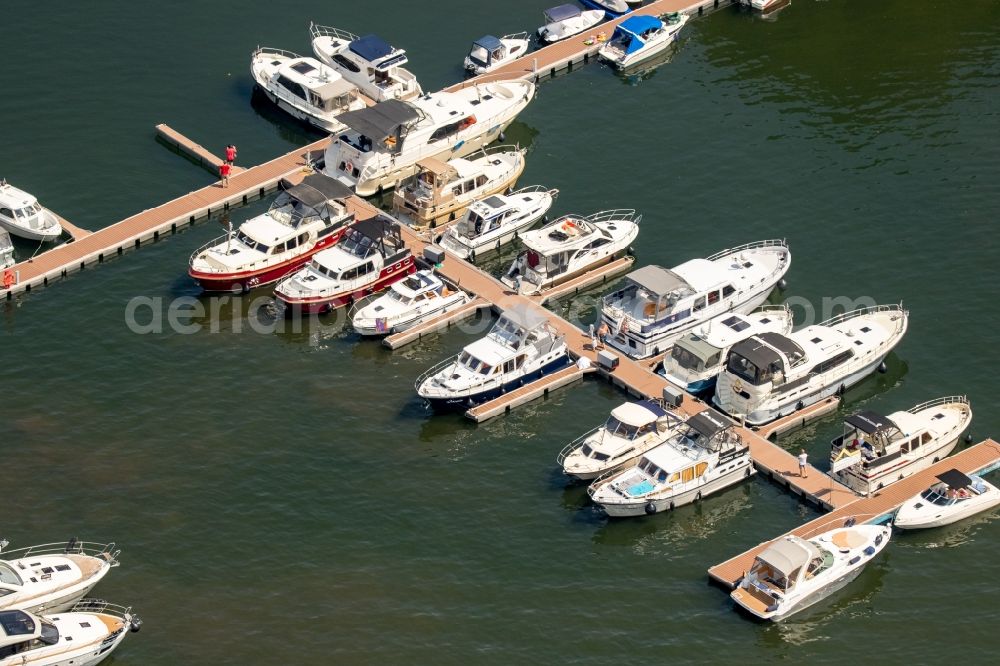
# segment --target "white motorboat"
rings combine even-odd
[[[14,255],[14,248],[9,234],[4,228],[0,228],[0,269],[5,269],[13,266],[16,262]]]
[[[419,230],[434,229],[455,220],[475,200],[511,189],[525,167],[525,151],[519,147],[507,145],[483,148],[472,154],[443,162],[434,158],[424,158],[417,163],[418,172],[396,183],[393,198],[393,209],[413,227]]]
[[[252,55],[250,72],[253,78],[271,101],[294,118],[307,122],[324,131],[335,133],[344,129],[344,125],[337,120],[337,116],[347,111],[365,108],[366,104],[358,93],[358,88],[328,66],[313,58],[300,56],[294,53],[280,49],[258,48]]]
[[[465,69],[476,75],[486,74],[526,54],[530,43],[526,31],[497,38],[492,35],[487,35],[473,42],[469,54],[465,57],[464,64]]]
[[[576,4],[563,4],[543,11],[545,24],[537,30],[538,37],[544,42],[551,43],[565,39],[584,31],[601,22],[605,17],[604,9],[581,10]]]
[[[627,275],[625,287],[604,297],[602,308],[602,320],[611,333],[606,343],[633,358],[640,359],[655,356],[671,347],[684,333],[724,313],[748,313],[763,303],[790,267],[791,254],[784,240],[766,240],[724,250],[704,259],[692,259],[669,270],[658,266],[646,266]]]
[[[614,18],[630,12],[643,3],[638,0],[580,0],[583,5],[590,8],[603,11],[608,18]]]
[[[956,446],[962,433],[968,428],[972,418],[971,406],[965,395],[941,398],[920,404],[908,410],[895,412],[886,417],[870,410],[850,415],[845,419],[843,434],[832,441],[831,449],[831,476],[862,495],[868,495],[926,468],[948,455]]]
[[[0,180],[0,228],[6,229],[10,234],[25,239],[43,242],[51,242],[59,239],[63,231],[60,222],[52,212],[41,206],[36,197],[8,183],[4,180]]]
[[[381,190],[393,187],[397,181],[414,173],[420,160],[431,157],[444,161],[468,155],[496,140],[534,96],[534,83],[517,80],[506,80],[467,86],[453,92],[435,92],[407,101],[392,99],[380,102],[369,108],[348,112],[337,118],[349,128],[338,135],[326,150],[324,173],[340,180],[362,196],[371,196]]]
[[[497,397],[506,392],[566,367],[570,362],[564,337],[552,328],[543,315],[532,309],[511,308],[503,313],[487,336],[466,346],[460,354],[444,361],[425,372],[416,381],[417,392],[437,411],[462,411]]]
[[[275,282],[304,264],[317,252],[336,243],[349,225],[353,224],[355,215],[346,208],[346,200],[352,193],[346,186],[322,174],[309,174],[297,186],[286,180],[281,181],[282,192],[277,196],[267,212],[244,222],[235,234],[230,233],[206,243],[192,254],[189,264],[189,274],[206,292],[239,292]]]
[[[68,608],[81,599],[118,564],[119,549],[113,544],[99,544],[80,541],[74,538],[63,544],[44,544],[21,549],[2,551],[8,542],[0,540],[0,611],[23,610],[35,613],[57,612]]]
[[[793,325],[793,318],[789,305],[765,305],[745,315],[734,313],[723,314],[696,328],[678,339],[672,347],[670,355],[665,358],[658,372],[674,384],[694,395],[700,395],[712,390],[725,362],[729,350],[734,343],[764,332],[790,333]]]
[[[751,476],[755,472],[748,445],[744,442],[733,423],[709,408],[688,418],[678,432],[644,454],[634,466],[606,474],[595,480],[588,489],[591,499],[603,508],[609,517],[629,517],[649,515],[695,502]]]
[[[782,8],[790,4],[791,0],[739,0],[740,4],[747,5],[753,9],[761,12],[767,14]]]
[[[855,579],[869,562],[888,545],[892,527],[880,525],[852,525],[831,530],[813,538],[805,539],[795,536],[785,536],[773,542],[758,554],[751,569],[730,596],[740,607],[759,619],[780,621],[826,598]]]
[[[393,283],[385,294],[368,298],[356,304],[350,316],[353,329],[362,336],[375,336],[386,335],[406,330],[446,312],[462,306],[470,300],[470,296],[463,290],[448,285],[431,270],[422,270],[399,281]]]
[[[884,359],[902,338],[907,329],[908,313],[901,305],[881,305],[845,313],[818,324],[806,327],[788,335],[763,333],[733,345],[728,356],[725,370],[719,375],[713,402],[721,410],[752,425],[762,425],[844,391],[859,382],[881,365]]]
[[[645,15],[630,16],[616,26],[611,39],[600,48],[598,55],[619,69],[624,69],[664,51],[668,46],[676,40],[679,33],[688,20],[687,14],[673,14],[665,21],[653,16]]]
[[[565,215],[538,229],[523,233],[521,240],[527,249],[517,257],[500,281],[521,294],[531,295],[570,280],[600,265],[608,263],[625,254],[638,233],[642,216],[636,214],[634,209],[617,209],[604,211],[585,217],[575,214]]]
[[[279,303],[288,311],[304,314],[319,314],[345,306],[383,289],[417,270],[410,250],[402,240],[398,224],[383,217],[376,217],[357,222],[347,230],[337,244],[315,254],[310,262],[301,269],[278,283],[274,293]]]
[[[507,194],[494,194],[471,204],[465,214],[440,237],[438,242],[447,251],[463,259],[474,260],[511,242],[521,233],[545,217],[558,195],[558,190],[535,186],[529,186]]]
[[[615,408],[604,424],[590,431],[565,447],[557,457],[557,462],[566,474],[580,480],[590,480],[633,463],[648,451],[657,446],[676,433],[684,421],[674,413],[666,409],[662,401],[645,400],[640,402],[627,402]]]
[[[313,51],[318,59],[336,70],[344,79],[358,87],[363,94],[376,102],[392,99],[406,100],[422,95],[422,90],[415,76],[402,66],[409,62],[405,51],[390,45],[384,40],[373,34],[360,37],[349,32],[332,27],[310,23]]]
[[[919,529],[939,527],[950,524],[1000,505],[1000,490],[977,475],[968,476],[955,468],[937,475],[938,482],[926,490],[904,502],[896,512],[894,520],[895,526],[901,529]]]
[[[65,612],[41,616],[21,610],[0,610],[0,666],[93,666],[110,657],[129,633],[139,631],[141,621],[130,609],[102,601],[89,599],[80,602]]]

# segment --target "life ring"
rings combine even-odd
[[[10,289],[15,283],[15,276],[12,270],[6,269],[3,274],[3,287],[6,289]]]

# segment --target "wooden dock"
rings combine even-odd
[[[158,138],[171,147],[190,158],[196,163],[206,168],[215,175],[219,175],[218,168],[224,159],[166,125],[161,123],[155,126]],[[234,165],[232,169],[231,176],[246,170]]]
[[[580,380],[587,374],[597,370],[592,366],[584,370],[573,364],[533,382],[529,383],[492,400],[476,406],[466,411],[465,416],[479,423],[510,412],[513,408],[543,397],[547,397],[550,392]]]
[[[553,286],[530,298],[541,305],[545,304],[563,297],[577,295],[581,292],[599,285],[604,285],[610,280],[631,270],[634,263],[634,256],[624,256],[559,285]]]
[[[394,350],[406,345],[420,340],[424,337],[450,327],[453,324],[471,317],[485,309],[490,309],[491,305],[487,300],[474,296],[470,301],[459,307],[448,311],[437,317],[422,323],[410,329],[390,335],[383,339],[383,344],[390,349]]]
[[[1000,466],[1000,444],[988,439],[940,461],[924,471],[892,484],[876,494],[844,504],[832,512],[785,533],[807,538],[842,525],[849,518],[853,518],[859,523],[885,522],[902,503],[933,484],[936,475],[953,468],[968,474],[989,471]],[[758,545],[709,569],[708,574],[713,581],[729,588],[735,587],[754,561],[754,557],[774,540]]]

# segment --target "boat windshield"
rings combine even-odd
[[[352,229],[348,233],[344,240],[340,243],[339,247],[349,253],[360,258],[366,258],[374,252],[374,241],[370,238]]]
[[[403,294],[395,290],[390,290],[389,295],[390,300],[395,301],[403,305],[409,305],[412,301],[411,297]]]
[[[462,224],[461,234],[468,238],[474,238],[481,234],[482,232],[487,226],[484,218],[477,213],[469,211],[468,219]]]
[[[501,317],[487,336],[512,348],[517,349],[523,336],[523,332],[521,328],[509,320],[505,317]]]
[[[264,254],[269,254],[271,248],[264,244],[256,241],[251,238],[241,230],[236,233],[236,240],[243,244],[248,248]]]
[[[340,272],[335,269],[325,267],[325,266],[314,260],[310,264],[310,268],[316,272],[333,280],[340,280]]]
[[[932,504],[940,506],[946,506],[952,504],[955,500],[948,497],[947,494],[947,488],[942,484],[938,484],[922,492],[921,497],[926,501]]]
[[[22,586],[24,582],[13,568],[4,562],[0,562],[0,582],[7,585]]]
[[[730,353],[726,369],[730,373],[752,385],[758,386],[770,382],[776,373],[780,373],[782,370],[780,363],[771,363],[760,369],[753,363],[739,354],[735,353]]]
[[[606,422],[604,427],[607,433],[614,436],[626,439],[633,439],[641,432],[646,432],[649,430],[648,426],[639,427],[623,423],[611,415]]]
[[[459,364],[476,373],[484,375],[490,374],[493,369],[493,367],[486,363],[471,355],[467,352],[463,351],[459,359]]]
[[[581,448],[582,456],[603,462],[609,459],[609,455],[595,450],[588,444],[584,444]]]
[[[662,483],[667,481],[669,474],[657,466],[646,458],[642,458],[638,466],[641,470],[648,474],[650,478]]]
[[[681,368],[697,372],[701,372],[708,368],[714,367],[718,364],[721,357],[721,350],[709,344],[697,336],[689,335],[675,344],[671,353],[671,357]]]
[[[60,636],[58,628],[52,623],[42,618],[41,623],[41,631],[39,639],[44,645],[54,645],[58,643]]]

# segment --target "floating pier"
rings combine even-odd
[[[475,297],[461,306],[443,313],[436,317],[404,331],[390,335],[383,339],[383,344],[390,349],[394,350],[406,345],[420,340],[425,336],[450,327],[453,324],[471,317],[484,310],[491,309],[491,304],[483,298]]]
[[[890,519],[892,514],[903,502],[924,490],[934,483],[937,475],[950,469],[957,469],[967,474],[984,473],[1000,468],[1000,444],[989,439],[939,461],[923,471],[891,484],[878,493],[846,503],[830,513],[802,525],[782,535],[794,535],[804,538],[808,538],[842,525],[851,517],[858,523],[883,523]],[[710,568],[708,573],[712,581],[729,588],[734,588],[749,569],[756,555],[774,540],[760,544],[732,558]]]
[[[585,374],[596,371],[594,366],[582,369],[572,363],[565,368],[537,380],[524,385],[499,397],[474,407],[465,412],[465,416],[479,423],[510,412],[512,408],[525,404],[536,399],[548,396],[549,392],[583,379]]]

